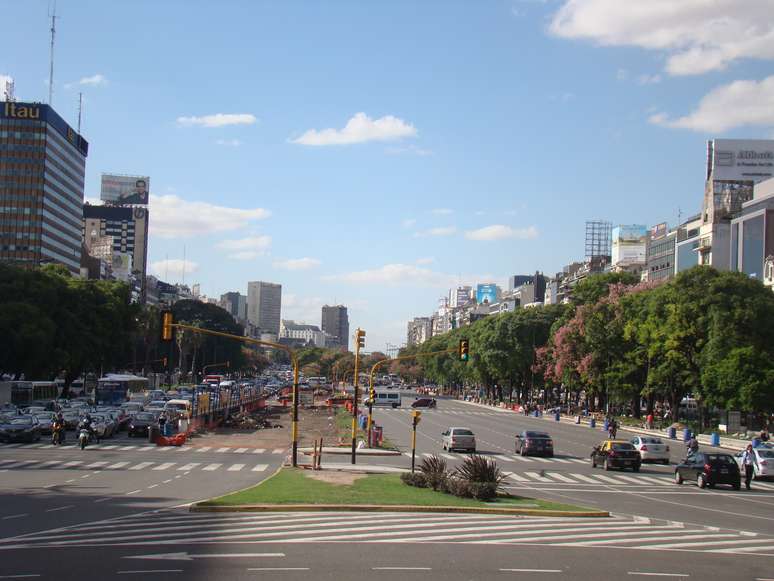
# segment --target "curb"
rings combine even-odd
[[[610,513],[606,511],[571,511],[516,508],[465,507],[453,506],[392,505],[378,505],[374,504],[362,505],[332,504],[259,504],[226,506],[220,505],[208,505],[206,501],[194,504],[189,507],[189,512],[209,512],[214,513],[243,512],[406,512],[443,513],[459,513],[561,517],[595,518],[610,517]]]

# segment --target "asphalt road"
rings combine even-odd
[[[734,491],[729,487],[702,490],[691,483],[676,485],[672,482],[675,467],[644,463],[640,472],[592,469],[588,456],[592,448],[607,437],[603,430],[540,418],[536,418],[453,400],[439,399],[437,410],[423,410],[417,433],[417,463],[427,454],[441,454],[453,466],[461,461],[465,454],[443,452],[440,433],[449,427],[468,427],[476,434],[478,452],[493,456],[502,469],[512,474],[507,483],[512,493],[607,510],[614,512],[763,534],[774,534],[774,481],[754,482],[752,491]],[[412,395],[404,395],[402,409],[377,408],[374,413],[375,421],[384,427],[385,435],[407,455],[389,460],[360,458],[358,462],[377,462],[410,467],[411,408]],[[524,459],[515,454],[514,434],[526,429],[548,431],[554,439],[556,457],[552,459],[530,458]],[[684,455],[684,443],[670,440],[671,461],[676,464]],[[619,439],[635,435],[619,429]]]

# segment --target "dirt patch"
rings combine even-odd
[[[316,471],[304,471],[305,476],[312,479],[317,480],[336,485],[345,485],[350,486],[357,480],[366,476],[366,474],[359,473],[353,473],[333,471],[334,472]]]

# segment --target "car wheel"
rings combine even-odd
[[[739,491],[741,488],[741,482],[737,482],[732,485],[734,490]]]
[[[595,457],[592,456],[591,459],[592,468],[596,468],[597,466],[596,460]]]
[[[604,464],[604,470],[606,471],[610,471],[612,467],[608,459],[605,459]]]
[[[640,470],[640,465],[636,465],[632,467],[634,472],[639,472]]]
[[[707,481],[705,475],[702,473],[698,475],[697,480],[697,484],[700,489],[704,489],[707,485]]]
[[[675,471],[674,480],[675,484],[682,485],[683,483],[683,479],[679,472],[677,471]]]

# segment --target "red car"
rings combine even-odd
[[[414,408],[424,407],[429,408],[436,408],[436,400],[432,398],[419,398],[412,402],[411,407]]]

